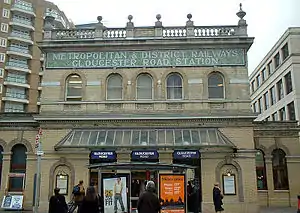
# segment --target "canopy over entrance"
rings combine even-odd
[[[170,164],[160,163],[140,162],[116,162],[114,163],[108,163],[94,164],[88,165],[89,169],[99,169],[118,170],[116,169],[123,170],[130,170],[134,168],[136,170],[145,170],[146,167],[148,171],[155,170],[179,170],[190,169],[194,169],[197,167],[183,164]]]
[[[122,148],[145,148],[149,147],[162,148],[177,148],[196,147],[218,147],[222,146],[229,147],[235,147],[235,145],[222,133],[216,128],[100,128],[95,129],[74,129],[65,136],[59,143],[54,146],[56,150],[63,148],[76,148],[101,149],[115,148],[113,149]]]

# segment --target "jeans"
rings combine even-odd
[[[117,202],[119,201],[121,208],[122,212],[125,212],[125,208],[123,203],[122,196],[121,194],[115,194],[114,199],[114,212],[116,213],[117,211]]]

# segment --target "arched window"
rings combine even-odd
[[[263,151],[259,150],[257,150],[256,155],[256,167],[257,185],[257,189],[260,190],[266,190],[267,188],[267,180],[266,173],[265,160],[265,156]]]
[[[140,100],[149,100],[153,98],[153,82],[151,76],[147,74],[142,74],[137,77],[136,91],[137,93],[137,99]]]
[[[118,74],[112,74],[114,75],[110,75],[107,80],[107,100],[122,100],[123,94],[123,90],[122,77]]]
[[[17,144],[13,146],[11,152],[12,152],[11,159],[10,169],[10,173],[26,173],[26,164],[27,154],[26,156],[27,148],[22,144]],[[14,192],[18,192],[23,190],[24,186],[24,178],[22,177],[11,177],[9,181],[9,191]]]
[[[223,99],[224,97],[224,81],[223,77],[220,73],[216,72],[212,73],[211,73],[208,78],[208,97],[211,99]]]
[[[272,153],[272,159],[273,175],[274,189],[277,190],[287,190],[289,189],[288,178],[287,166],[286,159],[286,153],[281,149],[274,149]]]
[[[66,101],[82,101],[82,80],[80,76],[75,74],[69,75],[66,81]]]
[[[175,73],[171,74],[167,77],[167,86],[166,84],[167,90],[167,99],[182,99],[183,97],[183,91],[182,78],[179,74]]]

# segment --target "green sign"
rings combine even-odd
[[[46,68],[120,68],[131,68],[154,67],[189,67],[214,66],[245,65],[245,53],[243,49],[189,49],[187,50],[160,50],[138,51],[129,51],[83,52],[55,52],[47,53],[46,62]]]

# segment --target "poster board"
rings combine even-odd
[[[60,190],[60,194],[64,195],[68,195],[68,191],[69,177],[67,174],[57,174],[56,177],[56,188],[59,188]]]
[[[159,177],[159,197],[161,202],[161,206],[162,208],[161,213],[185,213],[186,211],[186,198],[185,200],[186,195],[185,184],[186,186],[185,179],[185,175],[183,174],[160,174]]]
[[[23,197],[24,199],[23,195],[11,195],[7,194],[9,195],[4,196],[4,199],[3,197],[1,208],[7,210],[22,210],[23,208]]]
[[[126,177],[116,177],[114,178],[104,178],[103,181],[103,187],[104,207],[104,213],[115,213],[115,212],[119,213],[123,212],[127,212],[128,208],[128,200],[127,181]],[[121,188],[121,192],[119,195],[118,193]],[[118,178],[119,180],[121,182],[118,182]],[[117,210],[114,209],[117,208]]]
[[[223,175],[223,191],[224,195],[236,195],[236,179],[234,174],[230,174],[232,175]]]

